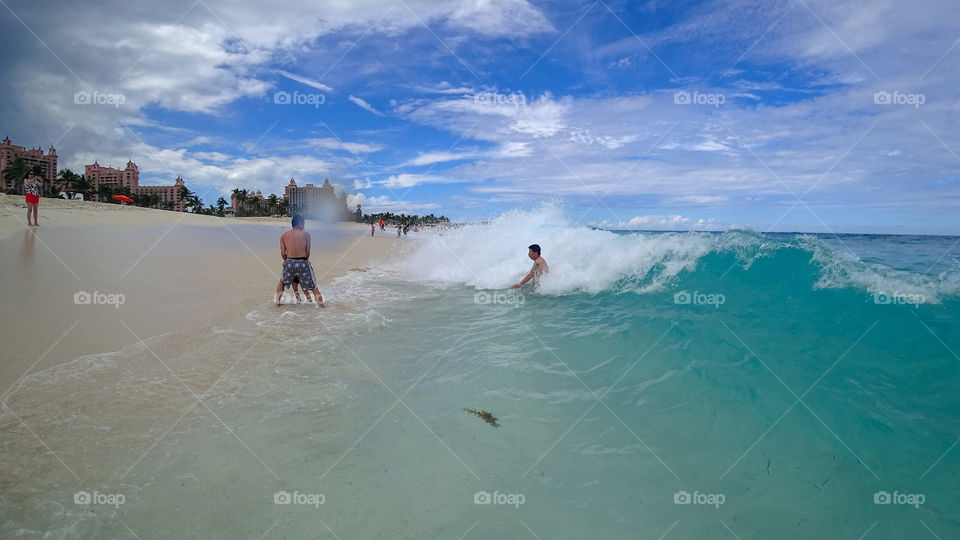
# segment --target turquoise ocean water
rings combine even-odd
[[[188,342],[164,335],[114,353],[92,356],[28,377],[8,399],[37,436],[8,414],[0,417],[3,455],[2,537],[287,538],[950,538],[960,537],[960,448],[960,251],[957,237],[767,234],[739,230],[720,233],[625,233],[575,226],[556,207],[507,214],[492,222],[411,236],[397,262],[340,277],[323,292],[330,307],[321,313],[301,305],[274,309],[264,300],[240,324],[218,327]],[[552,270],[537,293],[508,290],[530,268],[525,246],[538,242]],[[500,422],[496,428],[462,409],[489,410]],[[70,467],[59,465],[40,439]]]

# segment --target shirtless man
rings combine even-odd
[[[546,261],[540,256],[541,252],[541,247],[537,244],[533,244],[528,247],[528,257],[534,261],[532,268],[522,280],[522,281],[512,286],[511,289],[517,289],[523,286],[532,280],[531,290],[535,292],[539,287],[541,276],[549,272],[549,268]]]
[[[304,229],[304,218],[298,214],[292,217],[292,229],[281,236],[281,255],[283,259],[283,266],[281,278],[276,291],[276,305],[280,307],[283,290],[289,287],[296,278],[304,291],[313,291],[318,307],[325,307],[320,292],[317,287],[313,269],[309,261],[311,243],[309,234]]]

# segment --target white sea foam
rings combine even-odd
[[[428,230],[412,241],[411,249],[399,259],[394,269],[406,280],[441,287],[464,285],[480,290],[502,290],[521,280],[532,264],[525,256],[529,244],[540,244],[551,271],[542,280],[540,292],[544,294],[598,293],[603,291],[645,293],[662,291],[686,273],[696,272],[703,258],[711,254],[733,254],[743,269],[749,269],[759,257],[778,257],[786,248],[808,251],[817,288],[854,288],[873,294],[882,293],[908,295],[925,303],[936,303],[960,292],[960,271],[952,270],[936,276],[895,269],[881,264],[864,262],[853,255],[832,250],[823,240],[808,235],[790,240],[772,238],[747,230],[732,230],[719,234],[699,232],[619,233],[574,224],[557,205],[547,204],[531,211],[510,211],[489,222],[472,224],[440,231]]]
[[[424,234],[415,249],[401,260],[400,267],[408,279],[442,285],[465,284],[480,289],[504,289],[519,281],[533,264],[525,256],[529,244],[540,244],[551,273],[542,280],[541,292],[548,294],[564,294],[576,292],[598,293],[607,290],[634,290],[641,292],[656,290],[682,271],[694,269],[698,259],[712,250],[716,242],[708,233],[620,234],[573,224],[557,206],[545,205],[531,212],[511,211],[489,222]]]

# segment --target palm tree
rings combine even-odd
[[[267,198],[268,208],[267,214],[272,215],[276,213],[275,211],[278,204],[278,198],[276,194],[272,194]]]
[[[44,178],[44,182],[42,186],[42,193],[44,197],[55,198],[59,198],[61,192],[65,187],[62,182],[59,182],[57,178],[49,179]],[[33,166],[32,170],[34,174],[42,177],[43,170],[41,166],[38,164]]]
[[[23,180],[32,169],[29,165],[20,158],[17,158],[3,169],[2,174],[4,181],[4,189],[8,182],[13,182],[12,191],[17,194],[23,194],[24,190],[23,185]]]
[[[99,202],[109,202],[114,192],[113,188],[109,185],[99,185],[97,192]]]
[[[85,175],[79,175],[67,169],[61,171],[60,175],[67,183],[67,187],[72,196],[75,193],[80,193],[86,201],[89,197],[89,193],[92,188],[92,184],[86,179]]]
[[[233,197],[235,206],[234,210],[235,216],[240,217],[243,206],[247,199],[248,195],[248,191],[244,189],[237,188],[233,190]]]
[[[224,209],[228,202],[222,196],[217,199],[216,208],[217,212],[216,215],[223,217],[224,213]]]

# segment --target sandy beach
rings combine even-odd
[[[119,205],[43,198],[40,205],[39,228],[27,228],[23,198],[0,194],[0,244],[4,295],[2,339],[5,351],[0,370],[3,394],[9,391],[23,376],[90,354],[109,352],[162,334],[208,332],[212,326],[241,318],[252,309],[269,304],[280,273],[279,236],[291,227],[288,218],[223,218]],[[323,284],[353,269],[362,269],[387,257],[396,243],[395,234],[379,233],[371,239],[368,226],[354,223],[324,224],[308,221],[307,228],[314,238],[311,259],[323,293]],[[326,298],[328,305],[345,300]]]

